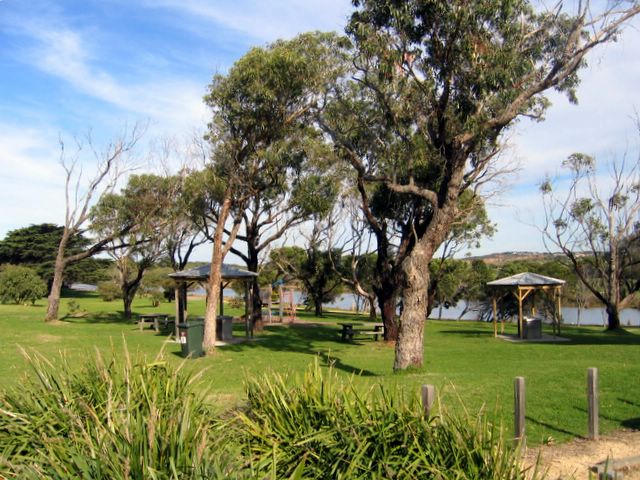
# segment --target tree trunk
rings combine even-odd
[[[619,313],[617,306],[610,304],[606,306],[607,318],[607,325],[606,330],[610,331],[618,329],[621,327]]]
[[[128,285],[122,288],[123,303],[124,309],[124,318],[128,320],[132,318],[132,303],[135,297],[135,294],[137,290],[137,286]]]
[[[222,264],[224,259],[223,250],[223,237],[225,224],[229,214],[232,202],[227,191],[223,200],[215,230],[209,280],[208,281],[208,294],[206,306],[204,331],[203,348],[206,353],[210,353],[215,350],[216,336],[216,325],[218,304],[221,292]]]
[[[260,287],[257,278],[254,278],[250,285],[249,290],[249,300],[252,306],[251,312],[252,311],[254,330],[259,332],[264,329],[264,322],[262,316],[262,303],[260,295]]]
[[[315,316],[318,317],[322,317],[323,313],[322,302],[320,299],[315,299],[313,300],[314,304]]]
[[[45,322],[53,321],[58,319],[61,290],[63,283],[64,271],[66,266],[65,257],[65,251],[70,235],[68,230],[65,226],[58,248],[54,268],[54,274],[50,292],[48,298],[47,312],[45,318]]]
[[[397,295],[393,292],[387,291],[379,291],[377,297],[382,319],[384,326],[384,337],[385,341],[396,341],[398,336],[398,324],[396,314]]]
[[[375,299],[376,301],[375,295],[368,295],[367,300],[369,308],[369,317],[371,321],[375,321],[377,318],[377,314],[375,304]]]
[[[423,367],[423,338],[425,315],[428,303],[429,271],[429,263],[432,257],[424,246],[418,243],[411,254],[407,257],[403,263],[404,284],[403,309],[401,316],[395,351],[394,371],[404,370],[410,367]]]

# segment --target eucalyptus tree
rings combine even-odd
[[[103,196],[91,212],[93,232],[99,237],[111,239],[107,245],[109,254],[115,261],[116,280],[121,290],[125,318],[130,318],[132,313],[131,306],[146,271],[156,263],[166,252],[165,243],[168,229],[172,226],[170,211],[173,202],[171,178],[149,174],[131,176],[120,194],[113,193]],[[135,227],[127,229],[130,224]]]
[[[263,48],[253,48],[233,65],[227,74],[214,76],[205,100],[213,113],[207,136],[212,148],[212,164],[208,174],[218,182],[217,193],[209,196],[212,207],[207,213],[216,224],[211,234],[214,243],[207,309],[205,320],[205,349],[212,349],[215,343],[215,319],[219,295],[220,271],[223,258],[230,250],[242,224],[241,238],[247,243],[247,253],[236,250],[245,260],[250,268],[256,268],[259,254],[288,229],[302,221],[311,213],[323,213],[331,202],[334,188],[324,174],[327,169],[324,161],[330,153],[322,144],[322,139],[311,127],[311,108],[329,81],[336,76],[333,59],[337,40],[332,34],[308,33],[287,41],[278,41]],[[259,301],[257,282],[254,286],[254,298]]]
[[[429,263],[447,237],[459,213],[459,196],[467,191],[477,192],[479,185],[493,176],[503,133],[522,117],[542,120],[549,103],[544,93],[554,88],[576,101],[577,72],[585,63],[585,55],[598,45],[615,39],[621,27],[640,11],[638,2],[613,2],[600,14],[595,14],[589,3],[579,3],[575,15],[564,13],[561,2],[551,11],[538,11],[526,0],[441,1],[437,0],[354,0],[355,9],[346,31],[354,42],[353,81],[338,82],[330,100],[336,105],[332,113],[339,121],[325,120],[325,128],[356,173],[361,191],[371,184],[381,186],[396,197],[413,228],[400,269],[398,282],[403,301],[394,365],[395,370],[421,366],[423,362],[423,323],[428,305]]]
[[[545,210],[544,238],[550,247],[560,248],[579,280],[607,311],[607,330],[620,329],[620,311],[630,306],[640,291],[640,163],[637,158],[629,164],[624,161],[610,165],[612,179],[609,190],[599,184],[595,161],[592,157],[582,154],[573,154],[562,164],[570,170],[569,188],[565,194],[555,192],[551,180],[546,180],[541,186]]]
[[[278,248],[270,251],[270,261],[275,265],[278,272],[285,278],[298,282],[302,288],[309,308],[313,308],[315,316],[319,317],[323,316],[323,304],[333,302],[343,287],[343,278],[346,273],[342,262],[341,251],[326,245],[324,231],[327,223],[320,221],[315,221],[311,234],[307,236],[305,247],[295,246]]]

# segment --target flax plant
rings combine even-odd
[[[186,375],[181,368],[173,369],[160,357],[150,361],[139,355],[132,358],[125,347],[125,355],[118,357],[113,353],[107,361],[98,353],[80,369],[73,368],[64,354],[55,365],[36,353],[23,352],[32,368],[33,376],[18,388],[0,395],[0,477],[10,478],[95,479],[170,479],[223,478],[232,466],[216,448],[219,442],[214,436],[214,419],[204,400],[204,394],[192,388],[196,377]]]
[[[524,472],[520,464],[518,451],[510,441],[505,441],[499,428],[490,421],[485,414],[455,416],[440,410],[440,415],[426,420],[423,416],[416,396],[408,400],[399,392],[391,392],[381,387],[375,387],[363,393],[355,388],[353,381],[341,381],[330,368],[326,374],[317,362],[301,379],[275,374],[247,381],[248,408],[235,416],[235,427],[251,469],[259,479],[268,471],[272,477],[281,478],[292,476],[297,469],[304,469],[304,478],[331,479],[510,479],[539,478],[538,472]]]

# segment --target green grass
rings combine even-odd
[[[302,373],[319,355],[322,365],[330,364],[342,375],[360,374],[355,382],[364,389],[379,382],[390,388],[400,388],[409,394],[417,394],[424,383],[434,383],[443,402],[452,408],[459,408],[459,398],[471,413],[484,407],[503,423],[508,432],[512,432],[513,380],[515,376],[525,376],[527,388],[527,432],[530,445],[546,441],[551,437],[558,442],[587,434],[586,368],[599,367],[601,430],[605,432],[617,428],[640,428],[640,332],[609,334],[598,328],[563,328],[563,335],[572,339],[570,343],[546,344],[513,344],[492,338],[492,325],[476,322],[428,321],[425,333],[425,366],[421,369],[399,374],[392,374],[394,346],[366,339],[348,345],[339,341],[337,321],[353,318],[350,313],[331,313],[319,320],[306,312],[299,315],[303,319],[316,321],[316,325],[268,326],[256,341],[219,348],[214,355],[188,362],[187,368],[205,372],[200,381],[207,387],[211,403],[224,409],[244,401],[244,380],[247,375],[259,376],[269,370]],[[134,322],[122,322],[120,302],[103,302],[92,294],[76,294],[74,298],[88,314],[82,318],[67,318],[54,324],[44,324],[45,303],[41,301],[34,306],[0,305],[0,374],[5,388],[18,383],[29,370],[17,346],[36,350],[48,358],[56,358],[59,351],[66,351],[70,364],[80,365],[94,350],[123,352],[123,338],[131,352],[139,351],[153,357],[164,347],[170,362],[181,363],[180,346],[149,330],[140,332]],[[174,305],[166,303],[153,309],[147,299],[134,302],[135,314],[155,312],[173,313]],[[203,301],[190,301],[190,315],[203,315]],[[237,324],[235,334],[243,335],[243,327]],[[240,312],[226,309],[225,313],[236,314]],[[62,300],[63,314],[68,300]],[[513,325],[506,328],[514,333]]]

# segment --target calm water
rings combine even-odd
[[[592,308],[582,309],[579,313],[577,308],[573,307],[562,307],[563,323],[571,325],[587,325],[606,326],[606,313],[604,308]],[[460,319],[460,316],[465,308],[466,302],[462,301],[457,304],[453,305],[448,308],[442,308],[436,307],[432,312],[429,318],[435,319],[439,318],[448,319],[478,320],[478,313],[474,311],[468,311]],[[346,293],[337,297],[335,301],[325,305],[326,307],[353,311],[367,312],[368,308],[366,304],[361,298],[350,293]],[[623,326],[631,326],[640,327],[640,310],[636,309],[626,309],[621,312],[621,322]],[[300,292],[294,292],[295,301],[301,305],[304,301],[304,295]],[[224,297],[232,297],[238,294],[228,287],[224,292]],[[205,294],[204,289],[199,289],[193,293]]]
[[[563,323],[571,325],[591,325],[606,326],[607,316],[604,308],[588,308],[579,310],[575,307],[563,307],[562,310]],[[624,309],[620,315],[622,325],[640,327],[640,310],[634,309]],[[464,308],[467,302],[460,302],[456,305],[442,309],[442,318],[451,319],[458,319]],[[478,316],[477,312],[467,312],[461,318],[465,320],[478,320]],[[435,308],[429,318],[439,318],[440,311],[439,308]]]

